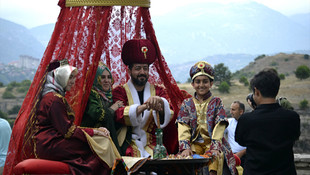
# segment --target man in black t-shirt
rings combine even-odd
[[[235,140],[241,145],[247,147],[246,165],[244,171],[244,175],[268,174],[269,175],[296,175],[296,171],[294,163],[293,145],[300,135],[300,117],[296,112],[282,108],[276,101],[276,97],[278,93],[280,85],[280,80],[277,73],[274,69],[264,69],[264,70],[255,75],[250,84],[253,91],[253,97],[257,106],[255,110],[240,117],[238,122],[235,134]]]

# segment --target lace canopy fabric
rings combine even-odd
[[[68,59],[70,65],[77,67],[79,72],[76,80],[75,87],[65,96],[75,112],[76,118],[75,124],[79,125],[81,121],[87,102],[96,72],[97,67],[100,60],[104,62],[110,69],[113,75],[115,81],[114,85],[121,85],[126,83],[129,78],[126,67],[121,60],[121,49],[124,43],[130,39],[140,38],[149,39],[155,46],[160,57],[150,66],[150,75],[149,82],[155,84],[164,86],[167,90],[171,104],[174,110],[174,118],[167,127],[164,132],[169,133],[164,135],[164,140],[168,140],[175,139],[176,145],[166,145],[169,153],[175,153],[177,150],[177,130],[174,122],[180,106],[186,93],[180,91],[160,50],[151,21],[149,10],[147,7],[131,6],[88,6],[66,7],[66,0],[60,0],[58,4],[61,8],[52,36],[45,51],[30,88],[25,98],[14,125],[5,166],[4,174],[12,174],[13,167],[19,162],[26,159],[35,157],[32,135],[35,129],[35,112],[40,99],[40,93],[44,85],[49,63],[56,60]]]

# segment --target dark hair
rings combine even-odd
[[[252,78],[250,82],[250,86],[254,94],[254,88],[258,89],[261,93],[263,97],[268,97],[275,98],[277,95],[279,90],[280,84],[280,79],[276,70],[271,68],[266,68],[258,73]]]
[[[128,67],[131,71],[133,67],[133,64],[129,64]]]
[[[210,76],[205,75],[204,76],[208,77],[208,78],[210,82],[210,83],[214,81],[214,80],[209,77]],[[194,81],[198,76],[196,77],[193,79],[192,80],[192,84]]]
[[[233,103],[235,103],[239,104],[239,110],[243,110],[244,113],[245,111],[245,106],[242,102],[238,101],[234,101]]]

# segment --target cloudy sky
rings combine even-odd
[[[0,0],[0,17],[14,22],[23,25],[28,28],[30,28],[45,24],[57,22],[56,21],[61,7],[57,6],[58,0]],[[300,13],[310,13],[310,0],[250,0],[255,1],[275,10],[278,11],[287,16]],[[251,1],[249,0],[151,0],[151,7],[150,11],[152,16],[160,15],[164,15],[168,12],[174,8],[185,5],[189,3],[196,3],[200,1],[206,2],[207,1],[212,1],[216,2],[225,3],[237,2],[241,3]]]

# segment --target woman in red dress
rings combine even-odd
[[[35,153],[37,158],[59,161],[67,163],[70,168],[71,174],[109,174],[111,169],[105,161],[92,150],[94,150],[89,143],[86,135],[92,136],[96,135],[105,137],[109,137],[109,131],[105,128],[97,128],[93,129],[89,128],[80,128],[74,124],[75,117],[74,112],[68,103],[65,97],[65,92],[70,90],[75,82],[77,71],[78,70],[74,67],[67,64],[66,65],[62,65],[54,70],[49,72],[43,89],[42,96],[36,115],[37,119],[36,127],[37,131],[34,137]]]

